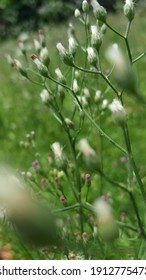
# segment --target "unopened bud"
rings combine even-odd
[[[93,150],[86,139],[81,139],[79,143],[79,149],[80,151],[83,155],[86,163],[88,167],[92,169],[97,170],[100,168],[99,161],[95,151]]]
[[[73,90],[75,94],[76,92],[76,95],[79,91],[79,87],[76,79],[74,79],[73,84]]]
[[[104,241],[109,241],[107,242],[114,241],[117,237],[118,239],[119,233],[118,228],[114,219],[111,206],[105,201],[98,199],[95,203],[95,212],[97,216],[98,231],[100,236],[103,240]]]
[[[33,54],[32,53],[31,58],[34,62],[38,70],[42,76],[47,77],[48,77],[48,70],[46,66],[41,62],[35,54]]]
[[[83,93],[86,99],[89,100],[90,98],[90,93],[88,88],[84,88],[83,91]]]
[[[111,111],[114,119],[117,124],[122,125],[127,121],[127,115],[126,111],[121,103],[118,99],[114,99],[112,103],[109,106],[109,108]]]
[[[96,25],[92,25],[91,28],[91,45],[96,48],[96,49],[98,52],[102,43],[102,35],[100,31],[98,30]]]
[[[94,15],[96,18],[97,19],[102,22],[106,22],[107,13],[105,8],[98,3],[99,2],[95,0],[91,0],[91,4],[93,8],[93,11]]]
[[[74,56],[76,52],[77,47],[77,43],[75,39],[72,37],[70,37],[68,41],[69,41],[69,53]]]
[[[40,42],[36,39],[33,40],[33,41],[35,49],[37,52],[40,52],[41,48],[41,46]]]
[[[28,78],[28,75],[26,70],[25,70],[20,62],[21,61],[19,61],[15,59],[14,58],[12,65],[12,66],[17,68],[21,75],[25,77],[26,78]]]
[[[133,0],[127,0],[125,1],[124,10],[124,14],[128,19],[130,22],[133,20],[135,13],[135,9]]]
[[[48,51],[47,47],[45,47],[41,49],[40,54],[40,59],[43,64],[47,67],[49,66],[50,60]]]
[[[46,103],[51,100],[51,97],[49,93],[46,89],[43,89],[40,94],[41,99],[43,103]]]
[[[80,18],[81,17],[81,13],[80,13],[79,9],[75,9],[74,16],[75,14],[75,18]]]
[[[69,118],[65,118],[65,122],[68,128],[69,128],[73,129],[74,128],[74,124]]]
[[[66,65],[73,66],[73,57],[64,47],[61,43],[57,43],[57,44],[56,46],[59,52],[60,57],[61,59]]]
[[[83,0],[82,5],[82,9],[84,13],[88,13],[89,11],[89,5],[87,0]]]
[[[97,63],[97,55],[94,49],[95,48],[89,47],[87,49],[87,55],[88,63],[93,66],[96,67]]]
[[[61,83],[64,84],[66,84],[66,80],[64,76],[59,68],[58,68],[54,70],[56,71],[55,72],[57,76],[57,80]]]
[[[99,90],[97,90],[95,94],[95,95],[94,99],[97,104],[101,98],[101,91]]]

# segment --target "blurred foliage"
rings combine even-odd
[[[19,32],[23,30],[34,29],[34,30],[38,29],[39,25],[43,23],[54,22],[59,22],[65,20],[71,16],[74,12],[74,8],[81,8],[82,0],[52,0],[19,0],[21,1],[13,0],[0,0],[0,36],[1,38],[12,35],[17,36]],[[104,6],[108,10],[114,10],[115,5],[117,0],[99,0],[100,4]]]

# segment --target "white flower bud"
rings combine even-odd
[[[118,46],[117,44],[114,44],[108,48],[106,55],[109,60],[113,65],[114,63],[115,68],[113,72],[116,81],[119,86],[123,89],[123,88],[128,91],[134,94],[137,93],[137,89],[136,78],[135,74],[130,64],[128,64],[122,52]]]
[[[127,119],[127,116],[126,111],[121,103],[118,99],[114,99],[112,103],[109,106],[109,108],[111,111],[114,119],[117,124],[121,125],[125,123]]]
[[[66,159],[63,153],[63,149],[59,142],[56,142],[52,144],[51,147],[52,150],[54,154],[55,158],[56,166],[62,169],[66,168]]]
[[[87,140],[87,139],[84,138],[80,140],[79,145],[79,149],[82,154],[86,157],[95,156],[96,154],[94,150],[92,149]]]
[[[37,67],[38,70],[42,76],[47,77],[48,77],[48,70],[46,66],[41,62],[35,54],[31,55],[31,57]]]
[[[82,5],[82,9],[84,13],[88,13],[89,9],[89,5],[87,0],[83,0]]]
[[[43,89],[40,94],[41,99],[43,103],[46,103],[51,100],[51,98],[49,92],[45,89]]]
[[[88,105],[88,102],[86,97],[84,96],[82,96],[81,99],[81,104],[85,107],[89,106]]]
[[[79,71],[77,69],[75,72],[75,77],[76,79],[80,77],[81,75]]]
[[[90,93],[88,88],[84,88],[83,91],[84,96],[87,100],[90,99]]]
[[[75,9],[74,16],[75,14],[75,18],[80,18],[81,14],[79,10],[80,9]]]
[[[15,66],[17,70],[18,68],[18,70],[22,76],[25,76],[23,77],[28,78],[28,76],[27,72],[23,67],[20,61],[16,59],[14,59],[12,63],[12,65],[14,68]]]
[[[88,47],[87,50],[87,55],[88,63],[91,64],[91,65],[96,67],[97,61],[97,55],[95,51],[92,47]]]
[[[76,92],[76,95],[79,91],[79,87],[76,79],[74,79],[73,84],[73,90],[75,94]]]
[[[124,10],[124,15],[129,19],[127,20],[132,21],[134,17],[135,11],[134,4],[133,0],[127,0],[125,1]]]
[[[68,118],[65,118],[65,122],[67,126],[67,127],[72,129],[74,127],[74,123]]]
[[[35,49],[37,52],[40,52],[41,48],[41,46],[40,42],[36,39],[33,40],[33,41]]]
[[[48,51],[47,47],[45,47],[41,49],[40,54],[40,59],[43,64],[47,67],[49,66],[50,60]]]
[[[64,47],[61,43],[57,43],[57,44],[56,46],[59,52],[60,57],[64,63],[70,66],[73,66],[73,57]]]
[[[62,147],[59,142],[54,142],[51,146],[53,152],[55,157],[60,158],[62,158],[62,151],[63,151]]]
[[[77,47],[77,43],[75,39],[72,37],[70,37],[68,41],[69,41],[69,52],[72,54],[70,55],[75,55]]]
[[[102,35],[99,31],[96,25],[92,25],[91,28],[91,45],[97,49],[98,51],[100,47],[102,42]]]
[[[100,167],[98,158],[95,151],[92,149],[87,140],[87,139],[84,138],[79,141],[79,151],[83,154],[85,161],[87,165],[92,171],[96,170],[97,171]]]
[[[98,102],[101,98],[101,91],[99,90],[98,89],[95,93],[95,97],[94,98],[95,102]]]
[[[95,212],[97,216],[98,232],[101,238],[105,241],[111,241],[116,239],[119,235],[119,233],[118,228],[115,222],[111,207],[107,202],[102,200],[103,199],[99,199],[95,202],[94,206],[95,208]]]
[[[93,12],[95,16],[98,20],[102,22],[106,22],[107,13],[104,7],[99,4],[98,1],[94,0],[91,0],[91,4],[93,8]]]
[[[106,99],[104,99],[102,103],[101,107],[103,110],[107,108],[108,104],[108,100]]]
[[[66,84],[66,80],[64,76],[59,68],[57,68],[56,67],[55,72],[57,76],[57,80],[63,84]]]
[[[111,45],[107,50],[106,55],[107,59],[116,67],[116,71],[121,71],[125,70],[126,66],[126,61],[124,56],[118,45],[119,44],[114,43],[116,44]]]

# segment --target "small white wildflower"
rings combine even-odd
[[[89,144],[87,140],[87,139],[84,138],[79,141],[79,147],[78,145],[79,150],[82,154],[89,169],[91,169],[93,173],[93,170],[97,170],[95,171],[99,170],[100,166],[100,163],[96,153]]]
[[[89,9],[89,5],[87,0],[83,0],[82,5],[82,9],[84,13],[88,13]]]
[[[78,83],[76,79],[74,79],[73,84],[73,89],[74,93],[78,93],[79,92],[79,88]]]
[[[86,157],[95,156],[96,154],[94,150],[92,149],[87,140],[87,139],[84,138],[80,140],[79,143],[79,149],[82,154]]]
[[[125,69],[127,65],[126,66],[126,61],[124,56],[118,45],[119,44],[114,43],[116,44],[111,45],[107,50],[106,55],[107,59],[115,66],[117,71],[121,71],[125,70]]]
[[[99,2],[95,0],[91,0],[91,4],[93,8],[93,11],[94,15],[99,21],[104,22],[106,21],[107,13],[105,8],[98,3]]]
[[[94,203],[95,211],[96,215],[97,213],[98,218],[98,222],[101,223],[106,223],[108,221],[113,220],[113,215],[111,207],[107,202],[101,199],[99,199]]]
[[[95,51],[92,47],[88,47],[87,50],[87,55],[88,63],[94,66],[96,66],[97,62],[97,55]]]
[[[121,103],[118,99],[114,99],[112,103],[109,106],[109,108],[111,111],[114,119],[117,124],[124,124],[126,122],[127,118],[126,110],[125,109]]]
[[[55,71],[58,81],[64,84],[66,84],[66,80],[64,76],[59,68],[56,68]]]
[[[47,103],[50,99],[50,95],[48,91],[45,89],[43,89],[40,94],[41,99],[43,103]]]
[[[124,10],[124,15],[129,19],[127,20],[132,21],[134,17],[135,11],[134,5],[134,1],[132,0],[127,0],[125,1]]]
[[[55,157],[60,158],[62,158],[62,152],[63,150],[59,142],[54,142],[51,146],[51,148],[53,152]]]
[[[31,57],[33,61],[37,67],[38,70],[42,76],[47,77],[48,77],[48,70],[46,66],[41,62],[35,54],[32,54]]]
[[[100,100],[101,96],[101,91],[99,90],[98,89],[95,93],[95,97],[94,98],[95,102],[98,102]]]
[[[95,202],[94,206],[97,217],[98,231],[101,238],[105,241],[111,241],[116,239],[119,235],[119,233],[117,225],[116,225],[112,210],[111,206],[105,201],[101,200],[103,199],[99,199]]]
[[[88,88],[84,88],[83,91],[83,93],[85,97],[87,100],[90,99],[90,93]]]
[[[68,118],[65,118],[65,122],[68,128],[73,128],[74,127],[74,123]]]
[[[75,29],[73,24],[71,23],[69,23],[67,32],[68,34],[68,38],[73,37],[75,33]]]
[[[86,96],[82,96],[81,99],[81,104],[85,107],[89,106],[88,105],[88,102]]]
[[[72,37],[70,37],[68,41],[69,43],[69,52],[73,55],[75,55],[77,47],[77,43],[75,39]]]
[[[118,46],[117,44],[114,44],[108,48],[107,53],[106,52],[107,57],[112,64],[114,64],[115,71],[113,71],[114,76],[117,83],[123,90],[123,88],[126,90],[132,93],[133,94],[137,94],[137,88],[136,77],[134,72],[130,64],[128,63],[127,62],[122,52]]]
[[[81,14],[79,10],[80,9],[75,9],[75,10],[74,14],[75,18],[80,18]]]
[[[76,79],[80,77],[80,73],[77,69],[75,72],[75,77]]]
[[[102,32],[101,34],[96,25],[92,25],[91,28],[91,45],[97,49],[98,51],[100,47],[102,42]]]
[[[48,51],[47,47],[45,47],[41,49],[40,54],[40,59],[44,65],[48,67],[50,60]]]
[[[14,59],[12,63],[12,66],[17,68],[21,75],[25,77],[26,78],[28,78],[28,76],[27,72],[24,68],[19,60],[15,59]]]
[[[73,66],[73,58],[72,56],[65,48],[61,43],[57,43],[56,47],[59,53],[60,57],[64,63],[70,66]]]
[[[40,42],[36,39],[33,40],[34,46],[37,52],[38,50],[38,53],[41,49],[41,46]]]
[[[108,104],[108,100],[106,99],[104,99],[102,103],[101,107],[103,110],[107,108]]]

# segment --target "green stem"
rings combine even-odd
[[[132,61],[132,65],[133,64],[142,58],[146,55],[146,51],[140,55]]]
[[[115,29],[112,27],[106,22],[105,21],[106,26],[119,36],[122,38],[124,38],[124,35],[123,35]]]
[[[135,198],[132,192],[123,186],[116,182],[110,178],[105,174],[102,172],[100,172],[104,178],[106,180],[111,184],[115,186],[128,193],[130,197],[130,199],[132,203],[137,219],[137,220],[139,227],[141,233],[144,239],[146,239],[146,236],[143,226],[139,212],[135,199]]]
[[[132,152],[130,139],[129,134],[128,127],[126,123],[122,128],[123,129],[123,133],[125,141],[125,142],[127,149],[129,159],[134,172],[142,195],[145,205],[146,207],[146,193],[140,176],[139,173],[138,169],[133,156]]]
[[[92,118],[92,116],[90,116],[90,115],[85,109],[83,110],[85,114],[93,125],[94,125],[100,134],[100,135],[106,139],[111,143],[122,152],[125,154],[127,154],[127,151],[123,148],[111,138],[103,131],[100,127]]]
[[[65,171],[65,174],[68,181],[70,187],[73,194],[76,199],[77,202],[79,202],[79,199],[72,185],[72,182],[71,181],[68,173],[66,169]]]

